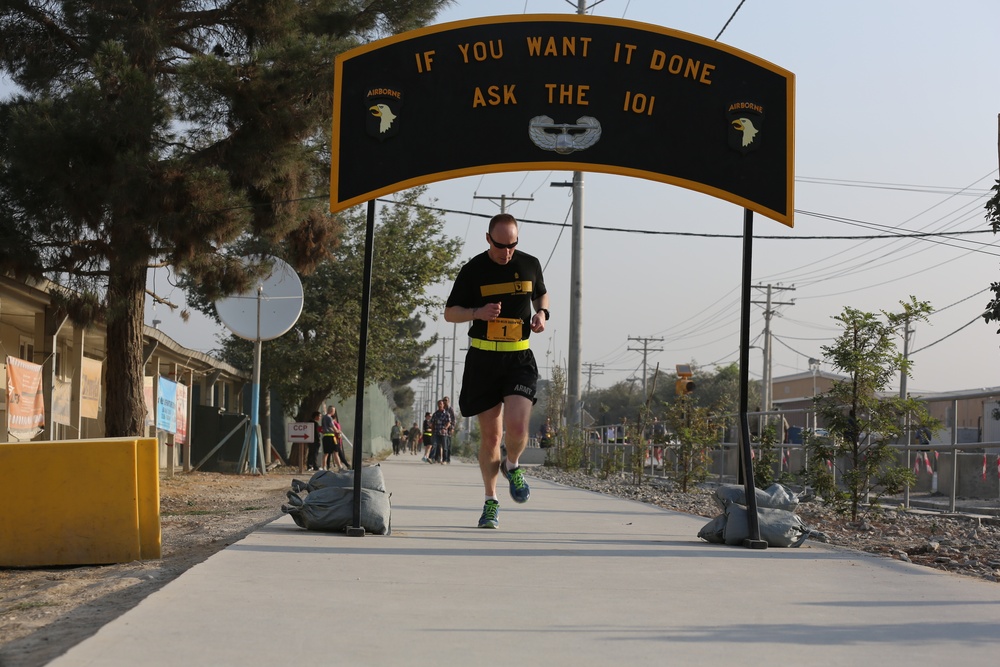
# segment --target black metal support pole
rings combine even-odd
[[[740,460],[748,511],[749,536],[743,543],[746,548],[767,549],[767,542],[760,539],[759,521],[754,482],[752,454],[748,416],[749,355],[753,229],[753,211],[744,209],[744,233],[740,352],[739,440],[740,448]]]
[[[356,401],[352,463],[354,475],[353,502],[353,523],[346,531],[349,536],[365,536],[365,531],[361,523],[361,487],[363,456],[363,435],[364,399],[371,287],[374,245],[375,202],[371,199],[368,203],[367,215],[360,326],[359,332],[358,367],[356,390]]]

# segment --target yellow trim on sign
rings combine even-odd
[[[409,31],[368,43],[345,52],[336,57],[337,61],[348,60],[372,51],[394,44],[420,38],[427,35],[481,25],[535,22],[545,21],[549,22],[580,23],[614,26],[656,33],[699,44],[714,49],[726,52],[743,60],[751,62],[782,76],[793,76],[791,72],[757,56],[720,42],[694,34],[668,28],[654,24],[622,19],[584,15],[562,14],[517,14],[475,18],[438,24]]]
[[[698,182],[653,172],[611,165],[565,161],[523,162],[485,165],[426,174],[365,193],[341,202],[335,202],[332,195],[330,210],[334,213],[371,200],[410,188],[451,179],[486,174],[519,171],[578,171],[635,177],[674,185],[715,197],[751,210],[793,228],[792,190],[786,189],[789,207],[787,216],[780,212],[720,189]],[[336,190],[331,181],[331,194]]]

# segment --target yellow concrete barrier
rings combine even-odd
[[[113,439],[33,442],[0,445],[0,567],[27,567],[116,563],[159,558],[161,554],[158,451],[156,438],[111,438]]]

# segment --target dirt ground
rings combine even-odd
[[[193,566],[279,516],[293,478],[307,480],[310,475],[280,469],[265,476],[239,475],[198,472],[190,474],[179,473],[160,479],[162,554],[161,559],[102,566],[62,567],[31,569],[0,569],[0,667],[36,667],[47,663],[87,637]]]
[[[186,570],[280,516],[292,479],[308,480],[309,474],[280,468],[264,476],[196,472],[160,478],[162,551],[161,559],[103,566],[20,569],[0,569],[0,667],[40,667],[90,636]],[[993,521],[889,511],[871,515],[853,523],[812,503],[797,510],[809,527],[827,533],[831,543],[981,579],[985,585],[995,585],[1000,579],[1000,527]],[[605,480],[549,468],[534,468],[529,475],[709,518],[720,513],[708,490],[702,489],[686,493],[649,482],[638,487],[622,478]]]

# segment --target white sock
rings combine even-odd
[[[496,502],[498,502],[498,498],[495,494],[491,496],[487,496],[486,499],[487,501],[492,500]]]
[[[508,457],[506,460],[506,468],[508,472],[513,470],[517,468],[518,467],[518,463],[516,462],[512,462]]]

